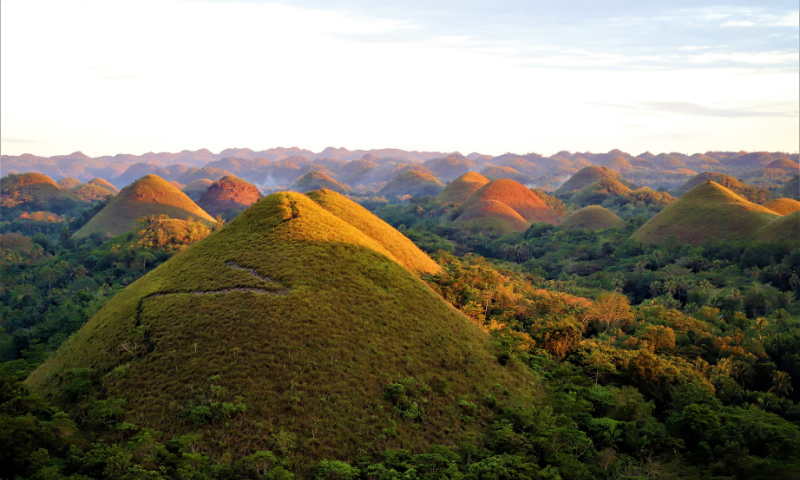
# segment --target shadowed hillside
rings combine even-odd
[[[124,233],[134,228],[139,218],[165,214],[172,218],[185,220],[191,217],[210,222],[215,222],[213,218],[199,207],[185,194],[163,179],[155,175],[146,175],[123,189],[99,212],[74,234],[75,237],[85,237],[95,233],[114,236]]]
[[[468,172],[451,181],[437,197],[437,201],[447,204],[459,204],[464,202],[470,195],[489,182],[487,178],[476,172]]]
[[[352,190],[349,186],[339,183],[328,175],[319,171],[310,171],[301,177],[292,185],[291,189],[300,192],[305,192],[315,190],[326,189],[341,193]]]
[[[400,196],[409,195],[413,197],[419,197],[427,195],[437,195],[443,190],[444,186],[434,176],[429,173],[415,169],[406,171],[391,179],[384,188],[379,191],[379,195],[383,195],[389,198],[402,197]]]
[[[200,179],[194,180],[188,184],[181,190],[194,201],[198,201],[202,196],[214,182],[208,179],[202,178]]]
[[[257,188],[253,185],[234,176],[223,177],[223,178],[209,186],[198,201],[198,205],[211,216],[221,215],[232,210],[241,210],[248,207],[263,197]]]
[[[25,381],[35,391],[72,410],[80,407],[70,401],[68,386],[76,372],[82,372],[99,395],[127,400],[126,420],[143,428],[156,428],[172,438],[190,433],[199,435],[198,446],[209,455],[232,451],[235,458],[261,450],[287,448],[280,441],[290,439],[295,466],[326,458],[354,458],[368,442],[373,449],[404,448],[419,451],[432,444],[474,442],[481,430],[494,421],[492,410],[482,398],[527,395],[532,378],[516,363],[503,367],[492,358],[488,336],[400,264],[380,253],[384,248],[361,231],[297,192],[273,194],[244,211],[225,227],[194,244],[115,296],[72,338]]]
[[[778,218],[767,224],[758,231],[755,239],[763,241],[777,242],[782,241],[792,241],[797,242],[800,237],[800,211],[794,211],[794,212]]]
[[[694,188],[666,207],[634,233],[633,238],[650,243],[661,243],[667,241],[669,236],[675,235],[680,242],[698,245],[706,241],[751,239],[759,229],[779,216],[775,213],[760,205],[751,202],[713,181],[707,181]]]
[[[456,155],[452,155],[444,158],[440,158],[426,161],[423,165],[433,173],[439,180],[446,182],[450,181],[474,169],[475,165],[471,160],[465,157]]]
[[[624,227],[625,223],[621,218],[609,210],[600,206],[595,205],[593,206],[588,206],[576,212],[564,219],[560,226],[565,229],[576,229],[601,230],[618,227]]]
[[[57,185],[62,188],[68,190],[70,190],[83,184],[81,181],[75,178],[71,177],[65,177],[57,181]]]
[[[493,200],[504,203],[519,214],[524,220],[530,223],[541,222],[557,225],[561,219],[558,214],[554,211],[538,196],[529,189],[519,183],[509,179],[499,179],[488,183],[473,193],[462,205],[464,213],[474,205],[482,201]]]

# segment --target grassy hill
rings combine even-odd
[[[295,181],[291,188],[293,190],[301,192],[305,192],[315,190],[326,189],[341,193],[352,190],[349,186],[339,183],[328,175],[319,171],[310,171]]]
[[[634,233],[633,238],[650,243],[661,243],[667,240],[670,235],[675,235],[681,242],[697,245],[707,241],[728,240],[740,240],[753,238],[757,231],[779,216],[765,207],[748,201],[730,190],[712,181],[707,181],[694,188],[666,207]]]
[[[780,198],[771,201],[763,205],[770,210],[781,215],[788,215],[799,210],[800,210],[800,201],[794,199],[788,198]]]
[[[772,242],[787,241],[796,241],[800,235],[800,211],[794,211],[794,212],[775,219],[762,227],[755,236],[755,239],[759,240]]]
[[[469,159],[465,157],[457,155],[452,155],[447,157],[428,160],[423,165],[433,173],[436,177],[442,181],[450,181],[465,174],[475,167],[475,164]]]
[[[619,173],[607,167],[601,166],[590,166],[581,169],[573,175],[560,187],[555,192],[555,196],[563,199],[571,197],[575,193],[592,184],[605,180],[615,180],[630,188],[635,188],[635,185],[622,178]]]
[[[114,186],[105,180],[100,178],[95,178],[72,189],[75,194],[83,200],[89,202],[97,202],[103,200],[109,195],[113,196],[119,193],[119,189]]]
[[[530,223],[524,219],[521,215],[509,206],[502,202],[495,200],[482,200],[470,205],[455,221],[456,225],[468,230],[477,230],[488,233],[499,235],[525,231],[530,227]]]
[[[461,204],[473,193],[481,187],[490,182],[487,178],[476,172],[468,172],[451,181],[437,197],[438,201],[445,204]]]
[[[698,185],[708,181],[712,181],[728,189],[735,193],[751,200],[756,200],[757,189],[746,184],[731,176],[716,172],[703,172],[690,179],[684,184],[671,192],[675,197],[683,195]]]
[[[119,189],[106,180],[102,178],[94,178],[85,183],[99,186],[105,188],[114,194],[119,193]]]
[[[203,195],[214,182],[212,180],[201,178],[192,181],[183,188],[182,191],[193,200],[196,201]]]
[[[198,204],[201,208],[212,216],[222,215],[232,210],[243,210],[259,200],[262,196],[257,187],[234,176],[227,176],[209,186],[199,199]]]
[[[601,206],[593,205],[595,206],[588,206],[568,216],[560,225],[563,229],[576,229],[601,230],[618,227],[624,227],[625,224],[623,220],[611,211]]]
[[[557,225],[561,219],[558,214],[554,211],[538,196],[529,189],[521,184],[509,179],[497,179],[486,184],[476,191],[463,203],[462,207],[464,212],[474,205],[482,201],[493,200],[504,203],[519,214],[524,220],[530,223],[541,222]]]
[[[65,177],[58,180],[57,185],[62,188],[68,190],[70,190],[83,184],[81,181],[75,178],[71,177]]]
[[[95,233],[114,236],[121,234],[134,228],[138,219],[146,216],[166,214],[171,218],[184,219],[191,217],[210,222],[215,220],[198,206],[185,194],[160,177],[153,175],[146,175],[124,188],[99,212],[74,234],[75,237],[85,237]]]
[[[48,211],[60,214],[85,204],[80,198],[70,191],[62,188],[48,176],[37,173],[24,173],[20,174],[11,174],[0,179],[0,193],[3,209],[8,213],[26,210],[31,211]]]
[[[589,184],[573,194],[570,200],[582,206],[586,206],[594,204],[600,204],[606,200],[612,198],[617,197],[631,193],[632,191],[629,187],[617,179],[609,178],[605,178],[600,181]]]
[[[391,448],[419,451],[431,445],[473,442],[495,417],[484,400],[488,394],[513,403],[530,403],[532,377],[517,365],[502,366],[494,359],[488,336],[399,263],[381,253],[382,245],[300,193],[276,193],[256,203],[220,230],[194,244],[119,293],[25,381],[34,391],[71,410],[81,408],[70,386],[78,384],[97,395],[126,399],[126,420],[143,428],[155,428],[172,438],[192,433],[201,452],[219,457],[226,451],[238,457],[260,450],[291,451],[289,469],[299,471],[316,459],[346,459]]]
[[[444,186],[436,177],[429,173],[417,170],[408,170],[396,176],[391,180],[379,191],[379,195],[383,195],[390,199],[407,195],[414,197],[419,197],[429,195],[437,195],[443,190]]]
[[[800,175],[796,175],[784,184],[779,190],[781,194],[788,198],[792,198],[800,200]]]
[[[404,235],[360,205],[333,191],[324,189],[310,192],[306,195],[312,200],[337,217],[351,225],[383,247],[382,253],[398,262],[416,274],[426,273],[431,274],[441,273],[441,267]]]

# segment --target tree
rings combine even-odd
[[[769,393],[773,393],[778,396],[788,396],[789,392],[793,391],[790,374],[789,376],[786,372],[776,371],[773,377],[773,385],[768,391]]]
[[[605,324],[607,328],[613,324],[628,325],[633,323],[634,315],[630,307],[630,301],[627,296],[617,293],[608,293],[600,296],[586,311],[583,318],[584,322],[596,321]]]

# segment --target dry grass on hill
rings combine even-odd
[[[499,179],[488,183],[476,191],[463,203],[462,207],[464,212],[477,203],[488,200],[495,200],[505,204],[515,211],[526,221],[530,223],[542,222],[557,225],[562,218],[554,211],[538,196],[528,188],[517,182],[509,179]]]
[[[603,180],[615,180],[630,188],[634,188],[634,185],[624,180],[618,172],[614,171],[607,167],[595,166],[589,166],[580,170],[573,175],[560,187],[554,192],[555,196],[561,198],[567,198],[585,187]]]
[[[799,210],[800,210],[800,202],[794,199],[788,198],[781,198],[770,201],[763,206],[781,215],[788,215]]]
[[[624,227],[625,223],[622,219],[608,209],[595,205],[593,206],[588,206],[576,212],[564,219],[560,226],[565,229],[575,229],[602,230],[610,228]]]
[[[95,178],[85,183],[99,186],[105,188],[115,194],[119,193],[119,189],[106,180],[102,178]]]
[[[800,237],[800,210],[799,210],[775,219],[761,228],[757,233],[754,238],[756,240],[772,242],[789,241],[793,241],[797,242]]]
[[[300,192],[306,192],[314,190],[326,189],[341,193],[352,190],[349,186],[340,183],[321,171],[310,171],[301,177],[292,185],[291,189]]]
[[[214,182],[211,180],[204,178],[194,180],[188,184],[181,190],[194,201],[198,201],[201,197],[208,189]]]
[[[469,206],[455,221],[456,225],[468,230],[477,230],[498,235],[508,234],[527,230],[530,226],[529,222],[513,209],[504,203],[496,200],[482,200]]]
[[[481,187],[490,182],[487,178],[479,173],[475,172],[468,172],[451,181],[437,197],[438,201],[445,204],[461,204],[473,193]]]
[[[413,197],[419,197],[429,195],[438,195],[442,191],[444,187],[441,182],[432,175],[428,173],[417,170],[408,170],[391,179],[385,187],[378,192],[381,195],[385,196],[389,199],[406,195],[410,195]]]

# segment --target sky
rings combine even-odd
[[[629,152],[782,151],[794,153],[800,149],[800,18],[797,1],[758,1],[516,0],[298,1],[2,0],[0,20],[0,152],[5,155],[59,155],[79,150],[90,156],[201,149],[299,147],[319,151],[329,146],[357,149],[390,148],[499,155],[507,152],[552,154],[561,150],[603,152],[616,148]]]

